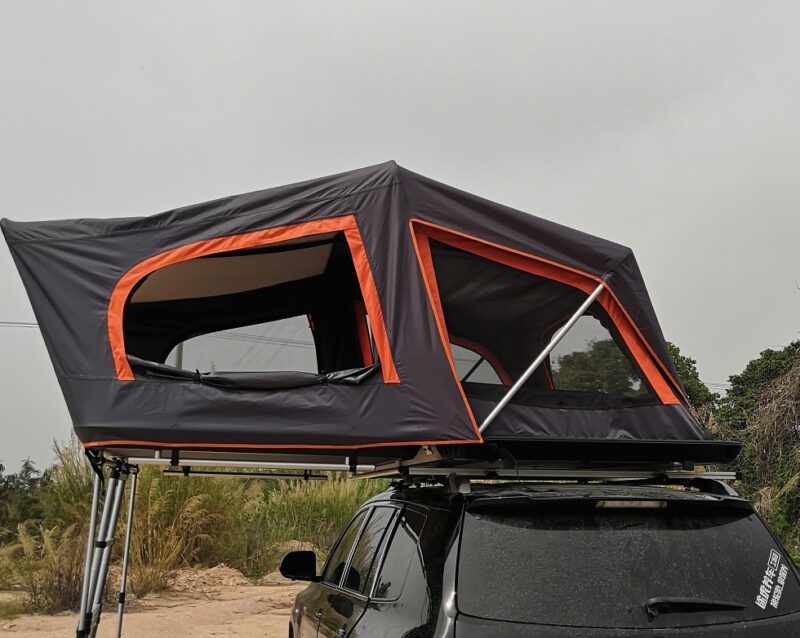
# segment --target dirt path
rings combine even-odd
[[[123,636],[134,637],[165,636],[169,638],[190,635],[196,638],[224,636],[237,636],[245,638],[285,638],[288,633],[289,615],[295,594],[302,589],[303,585],[288,584],[284,585],[237,585],[196,593],[171,593],[138,601],[125,613]],[[11,620],[0,620],[0,635],[16,638],[45,638],[74,635],[77,619],[76,614],[60,614],[51,616],[37,615],[24,615]],[[111,638],[116,630],[116,609],[106,607],[98,634],[99,638]]]

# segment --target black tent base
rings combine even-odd
[[[573,460],[597,464],[624,463],[676,462],[686,465],[725,464],[733,462],[741,449],[741,443],[726,441],[674,441],[606,440],[561,440],[555,439],[537,440],[492,438],[489,443],[512,455],[515,459],[523,461],[534,460]]]
[[[577,440],[505,438],[488,438],[484,444],[444,445],[435,447],[440,457],[450,462],[505,459],[507,463],[523,463],[541,461],[572,461],[596,466],[625,464],[676,463],[686,466],[693,465],[726,464],[734,461],[742,447],[739,443],[728,441],[659,441],[590,439]],[[271,470],[339,471],[358,473],[390,461],[411,459],[417,456],[421,448],[417,446],[393,446],[376,448],[343,450],[294,449],[258,450],[243,448],[214,449],[193,447],[187,444],[186,448],[110,447],[101,451],[105,456],[132,459],[139,462],[178,466],[187,459],[201,460],[205,466],[224,465],[228,463],[252,463],[263,469],[265,463],[272,465]]]

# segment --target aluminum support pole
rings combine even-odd
[[[91,602],[91,625],[89,629],[89,638],[95,638],[99,624],[106,581],[119,514],[120,507],[125,487],[125,483],[128,477],[129,468],[128,464],[120,464],[119,469],[115,468],[119,476],[106,528],[106,534],[99,543],[101,551],[99,563],[95,580],[95,586],[92,592],[93,596]]]
[[[96,469],[94,476],[94,480],[91,507],[89,515],[89,526],[87,530],[87,541],[81,597],[80,610],[78,625],[76,632],[76,638],[82,638],[86,635],[89,623],[87,614],[88,608],[91,569],[96,528],[96,522],[101,482],[101,478],[100,474],[102,467]]]
[[[96,535],[93,541],[93,549],[87,598],[86,616],[82,636],[89,636],[91,624],[91,608],[101,566],[104,545],[114,503],[120,473],[118,466],[113,466],[110,471],[106,483],[106,493],[104,499],[102,511]]]
[[[568,332],[588,309],[606,287],[603,281],[597,287],[572,316],[552,337],[548,344],[503,397],[479,427],[479,432],[483,433],[486,429],[506,406]]]
[[[121,638],[126,592],[126,586],[129,556],[132,528],[134,513],[135,498],[138,475],[138,468],[134,466],[130,468],[130,490],[125,533],[119,591],[117,615],[117,624],[116,637]]]
[[[128,462],[135,465],[160,465],[174,467],[210,467],[233,468],[289,470],[330,471],[350,471],[353,467],[348,463],[305,463],[295,462],[218,460],[214,459],[180,459],[175,466],[170,458],[156,457],[129,457]],[[356,471],[373,471],[376,466],[367,464],[360,464],[356,466]]]

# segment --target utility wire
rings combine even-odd
[[[0,321],[0,327],[15,327],[30,328],[34,328],[38,327],[38,323],[34,322],[10,321]]]

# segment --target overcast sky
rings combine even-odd
[[[305,179],[393,159],[412,170],[475,193],[634,247],[666,336],[695,358],[705,382],[722,383],[761,351],[800,338],[800,43],[800,2],[464,2],[147,2],[3,1],[0,8],[0,215],[17,220],[145,215],[226,195]],[[67,439],[71,425],[37,328],[0,328],[0,461],[14,470],[24,456],[49,463],[52,438]],[[0,321],[33,321],[32,312],[5,244],[0,242]]]

